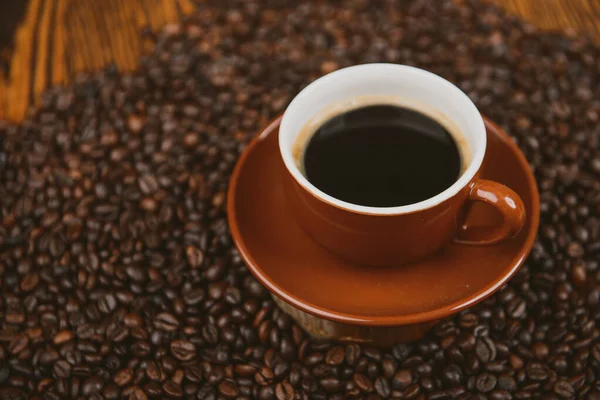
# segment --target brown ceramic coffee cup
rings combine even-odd
[[[320,245],[348,260],[362,265],[391,266],[413,262],[436,252],[452,241],[473,245],[493,244],[516,235],[523,227],[525,220],[525,207],[517,194],[505,185],[479,178],[486,150],[486,132],[482,116],[466,94],[451,83],[432,73],[412,67],[392,64],[365,64],[339,70],[314,81],[296,96],[284,113],[279,132],[279,150],[285,166],[282,182],[287,202],[300,226]],[[370,207],[349,203],[330,196],[312,185],[302,173],[298,158],[299,148],[311,138],[306,137],[307,126],[316,125],[338,112],[374,103],[391,103],[413,108],[433,118],[446,126],[464,152],[462,173],[454,184],[439,194],[418,203],[395,207]],[[501,225],[484,227],[465,227],[464,220],[469,205],[474,201],[484,202],[496,208],[503,218]]]

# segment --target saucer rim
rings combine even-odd
[[[532,210],[527,210],[531,215],[531,224],[526,237],[509,266],[499,277],[481,289],[448,305],[421,312],[405,314],[380,316],[376,315],[369,316],[352,314],[330,310],[303,300],[273,282],[252,257],[243,239],[237,222],[236,201],[236,191],[239,176],[248,156],[257,145],[275,131],[280,124],[283,115],[279,115],[255,136],[241,154],[230,177],[227,195],[227,216],[230,232],[235,245],[248,268],[259,281],[273,294],[292,306],[317,317],[342,323],[367,326],[391,326],[415,324],[437,320],[459,312],[484,300],[500,289],[504,284],[514,276],[524,263],[531,250],[538,231],[540,216],[539,191],[532,171],[525,157],[516,144],[505,131],[487,117],[482,115],[486,130],[494,130],[496,134],[515,154],[532,192]]]

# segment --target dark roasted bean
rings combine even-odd
[[[392,352],[393,356],[395,357],[397,361],[401,363],[404,362],[409,355],[411,351],[411,349],[409,345],[403,344],[397,344],[397,345],[393,347]]]
[[[484,363],[492,361],[496,358],[496,350],[495,345],[492,340],[487,337],[483,337],[477,340],[475,351],[478,357]]]
[[[104,385],[104,382],[98,377],[89,377],[83,381],[82,390],[82,394],[86,396],[89,396],[93,394],[97,393],[101,391]]]
[[[352,365],[356,364],[361,353],[361,349],[359,345],[357,344],[350,344],[346,346],[345,353],[345,359],[347,364]]]
[[[335,346],[328,350],[328,351],[325,357],[325,362],[330,365],[339,365],[344,361],[345,355],[344,349],[340,346]]]
[[[360,390],[364,392],[371,392],[373,389],[372,382],[364,375],[360,373],[355,373],[353,376],[353,381]]]
[[[183,396],[183,392],[181,386],[173,381],[169,380],[164,383],[163,382],[162,389],[168,396],[178,398]]]
[[[276,387],[275,392],[277,400],[293,400],[295,396],[295,392],[294,389],[291,384],[287,383],[288,382],[284,382],[282,383],[278,383]]]
[[[196,355],[196,350],[194,344],[188,341],[182,340],[176,340],[171,343],[170,348],[172,353],[174,357],[182,361],[188,361],[193,359]]]
[[[391,393],[391,389],[389,384],[386,378],[384,377],[378,377],[375,379],[374,386],[375,392],[380,396],[384,398],[388,398],[389,397]]]
[[[457,385],[461,383],[462,379],[462,370],[457,364],[451,364],[443,368],[442,377],[447,384],[451,386]]]
[[[477,390],[483,393],[487,393],[493,390],[497,383],[497,378],[493,375],[484,372],[478,376],[475,383]]]
[[[153,361],[147,365],[145,372],[148,378],[153,381],[157,381],[161,382],[163,381],[165,377],[162,366],[158,363]]]
[[[498,376],[497,386],[495,387],[508,391],[513,391],[517,389],[516,383],[513,377],[509,375],[503,375],[505,374]]]
[[[340,390],[341,386],[341,383],[339,379],[334,377],[329,377],[320,380],[320,385],[323,389],[326,392],[330,393],[334,393]]]
[[[155,318],[153,322],[155,327],[160,330],[167,331],[173,331],[177,329],[179,323],[176,317],[171,314],[167,313],[159,313]]]
[[[382,365],[382,369],[385,376],[390,379],[394,376],[397,369],[397,363],[393,358],[389,357],[383,359]]]
[[[553,388],[554,392],[559,396],[562,398],[569,399],[573,398],[575,394],[575,392],[572,386],[569,382],[562,380],[558,380],[555,384]]]
[[[20,353],[24,350],[26,349],[29,344],[29,337],[26,335],[22,334],[13,338],[10,342],[8,346],[8,350],[12,355],[16,355]]]
[[[399,390],[403,390],[407,388],[413,381],[413,377],[411,371],[406,369],[402,369],[395,374],[392,380],[392,388]]]
[[[218,388],[220,393],[224,396],[229,398],[233,398],[237,397],[239,393],[239,389],[235,383],[235,382],[228,380],[224,380],[224,381],[220,383]]]
[[[536,381],[545,381],[548,377],[548,373],[544,365],[536,362],[531,362],[526,367],[526,371],[527,375],[531,380]]]
[[[115,383],[116,384],[122,387],[127,385],[132,381],[133,377],[133,370],[129,368],[127,368],[119,371],[115,374],[113,379]]]
[[[53,374],[58,378],[67,378],[71,375],[72,367],[67,361],[63,360],[59,360],[54,363],[53,370]]]

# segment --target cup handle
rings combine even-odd
[[[469,227],[463,222],[455,239],[457,243],[472,245],[484,245],[493,244],[514,236],[518,234],[524,226],[526,213],[524,204],[520,197],[512,190],[504,185],[490,180],[480,179],[475,182],[471,187],[468,197],[469,202],[476,201],[480,201],[488,204],[496,208],[502,215],[503,221],[499,226],[487,227]]]

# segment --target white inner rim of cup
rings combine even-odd
[[[470,182],[479,169],[484,157],[486,146],[486,134],[484,122],[478,110],[465,93],[448,81],[427,71],[408,66],[392,64],[377,63],[353,66],[336,71],[317,79],[301,91],[288,106],[282,118],[278,137],[280,150],[285,166],[299,184],[318,198],[337,207],[354,212],[377,215],[387,215],[409,213],[432,207],[454,196]],[[354,204],[332,197],[311,184],[298,167],[294,158],[293,150],[297,137],[307,124],[312,123],[324,110],[365,96],[398,97],[403,102],[414,101],[414,109],[421,110],[430,115],[432,111],[441,117],[450,120],[457,127],[469,146],[471,156],[468,166],[454,184],[442,192],[423,201],[407,205],[391,207],[373,207]]]

